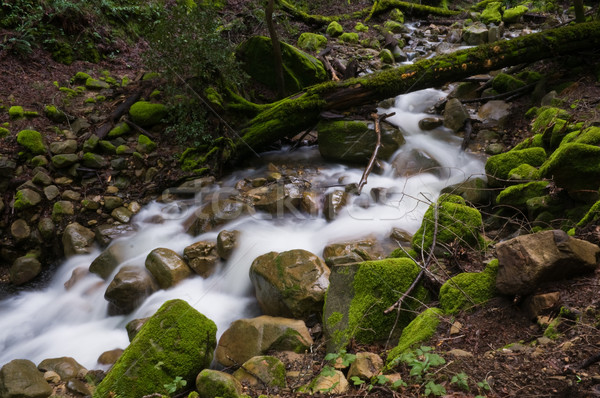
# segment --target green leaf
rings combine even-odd
[[[351,380],[355,386],[361,385],[365,383],[365,381],[361,379],[357,376],[353,376],[352,378],[351,376]]]
[[[438,396],[445,395],[446,393],[446,389],[440,384],[438,384],[432,381],[429,381],[425,386],[425,395],[428,396],[434,394],[432,395]]]
[[[322,369],[321,374],[322,376],[327,377],[331,377],[335,375],[335,370],[333,367],[329,366],[324,366]]]

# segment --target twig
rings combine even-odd
[[[376,145],[368,164],[365,170],[362,175],[361,179],[358,185],[357,195],[360,195],[362,189],[367,182],[368,175],[370,174],[375,163],[379,150],[381,146],[381,130],[380,123],[389,117],[390,117],[396,114],[394,113],[379,115],[376,113],[371,114],[375,122],[375,130],[377,137]]]

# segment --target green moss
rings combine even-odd
[[[415,250],[408,248],[397,248],[389,254],[388,258],[410,258],[415,259],[419,257],[419,255]]]
[[[30,152],[35,155],[42,154],[46,153],[46,148],[43,142],[42,135],[38,132],[34,130],[21,130],[17,135],[17,141],[20,145],[24,147]]]
[[[360,22],[357,22],[354,28],[355,31],[360,32],[367,32],[369,31],[369,27]]]
[[[499,25],[502,21],[502,13],[501,15],[502,7],[502,2],[490,2],[482,12],[480,17],[482,21],[487,24],[492,23]]]
[[[114,154],[116,153],[116,149],[115,145],[111,142],[107,140],[100,140],[98,143],[98,148],[103,152],[109,154]]]
[[[384,23],[384,29],[389,32],[394,33],[398,33],[396,34],[402,33],[406,31],[406,27],[401,23],[394,20],[389,20]]]
[[[528,12],[529,8],[523,5],[518,5],[518,6],[506,9],[503,14],[502,19],[506,24],[510,24],[518,22],[524,14]]]
[[[209,102],[214,105],[218,107],[223,109],[224,107],[223,102],[224,102],[223,98],[219,92],[214,88],[213,87],[209,87],[204,90],[204,93]]]
[[[216,324],[182,300],[172,300],[166,302],[144,325],[104,379],[98,386],[94,394],[94,398],[106,398],[118,395],[124,397],[139,397],[155,393],[167,393],[164,385],[171,383],[178,376],[186,380],[188,385],[192,385],[200,371],[210,366],[216,344]]]
[[[560,333],[558,329],[558,328],[561,323],[562,319],[559,315],[557,317],[553,319],[544,331],[544,337],[551,338],[549,339],[555,340],[559,338],[561,334]]]
[[[242,385],[232,376],[226,373],[214,370],[206,369],[203,370],[197,375],[196,382],[197,389],[201,398],[210,398],[214,397],[227,398],[241,398]]]
[[[397,345],[388,353],[387,360],[388,363],[393,362],[395,358],[402,354],[406,351],[429,340],[435,333],[439,324],[443,311],[438,308],[433,307],[427,309],[421,313],[412,321],[404,329]]]
[[[483,224],[481,215],[477,209],[467,206],[465,200],[460,196],[448,194],[442,194],[439,198],[436,203],[431,205],[425,213],[422,224],[418,231],[414,235],[412,241],[412,247],[417,252],[429,252],[433,243],[434,232],[437,230],[436,243],[436,248],[455,243],[476,250],[481,250],[485,247],[485,243],[481,234]]]
[[[589,224],[589,223],[596,222],[600,217],[600,201],[597,201],[597,202],[593,204],[583,218],[577,223],[577,227],[582,228]]]
[[[84,152],[90,152],[94,151],[98,144],[100,140],[98,136],[97,135],[93,135],[85,141],[82,148]]]
[[[505,73],[499,73],[492,81],[492,85],[493,89],[500,93],[505,93],[514,91],[525,86],[526,84],[525,82],[510,75]]]
[[[8,129],[4,127],[0,127],[0,138],[4,138],[7,137],[10,133],[9,129]]]
[[[543,134],[548,128],[553,127],[557,119],[561,119],[565,120],[571,118],[568,112],[562,109],[553,107],[546,107],[539,110],[536,118],[532,124],[531,131],[535,134]]]
[[[537,134],[532,137],[527,138],[522,141],[513,148],[511,149],[514,150],[520,150],[537,147],[542,148],[544,148],[544,144],[542,134]]]
[[[333,327],[335,327],[343,318],[343,314],[339,312],[334,312],[327,318],[326,322]]]
[[[138,143],[136,148],[138,152],[144,153],[148,153],[152,152],[157,148],[157,144],[144,134],[140,134],[138,138]]]
[[[127,145],[122,144],[124,145],[119,145],[116,149],[116,154],[118,155],[122,155],[127,153],[131,150],[130,149]]]
[[[47,105],[44,110],[47,117],[54,122],[58,123],[62,123],[66,121],[68,119],[67,118],[66,114],[53,105]]]
[[[544,148],[534,147],[520,150],[513,150],[500,154],[492,156],[487,160],[485,167],[486,173],[488,176],[490,186],[503,186],[510,177],[510,171],[522,164],[527,164],[534,167],[538,167],[542,165],[547,157]]]
[[[337,37],[341,35],[344,31],[342,25],[335,21],[332,21],[328,26],[326,29],[326,34],[332,37]]]
[[[91,77],[87,79],[85,83],[85,87],[91,90],[97,90],[106,89],[110,88],[110,85],[106,82],[101,80],[95,79]]]
[[[113,138],[119,137],[128,133],[132,130],[131,129],[128,124],[124,122],[120,122],[113,128],[109,131],[108,136],[108,137]]]
[[[66,93],[67,97],[67,98],[71,98],[77,96],[79,93],[76,91],[70,88],[66,87],[60,87],[59,90],[61,92]]]
[[[300,35],[298,39],[297,44],[299,48],[305,51],[309,51],[318,52],[323,48],[327,46],[328,41],[326,37],[322,35],[308,32],[305,32]]]
[[[440,303],[440,307],[448,314],[453,314],[460,311],[485,302],[495,296],[496,290],[496,277],[498,269],[498,260],[493,260],[488,265],[483,272],[475,273],[462,273],[455,276],[448,280],[440,289],[439,297]]]
[[[35,117],[39,116],[39,113],[36,111],[24,111],[24,116],[28,118]]]
[[[55,61],[63,64],[68,65],[72,64],[75,58],[74,50],[71,45],[65,42],[54,42],[50,47],[52,57]]]
[[[75,74],[71,80],[73,81],[71,82],[77,83],[75,82],[83,83],[92,77],[88,74],[80,71]]]
[[[514,180],[536,180],[540,179],[541,175],[539,169],[527,164],[522,164],[509,171],[509,179]]]
[[[528,200],[532,198],[545,196],[547,193],[548,181],[534,181],[528,183],[520,184],[509,187],[500,192],[496,199],[497,204],[506,206],[510,206],[515,208],[524,210],[527,208],[526,204]]]
[[[138,101],[130,107],[129,113],[134,123],[138,124],[143,127],[149,127],[159,123],[167,114],[167,109],[165,105],[157,103],[153,103],[145,101]]]
[[[33,194],[30,196],[26,195],[22,190],[18,190],[15,195],[15,199],[13,205],[14,209],[18,211],[33,207],[39,203],[39,195]]]
[[[15,120],[20,119],[25,117],[24,112],[24,110],[22,106],[11,106],[8,111],[10,119]]]
[[[600,127],[596,126],[592,126],[574,135],[572,142],[591,145],[600,145]]]
[[[571,194],[577,191],[594,191],[598,190],[600,178],[600,147],[578,143],[567,143],[560,146],[540,168],[541,175],[545,178],[553,179],[558,186],[567,189]]]
[[[392,53],[389,49],[383,49],[379,54],[380,59],[381,59],[384,64],[393,64],[395,61],[394,55]]]
[[[401,10],[397,9],[399,8],[394,8],[389,14],[390,19],[392,20],[403,24],[405,21],[405,17]]]

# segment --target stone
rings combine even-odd
[[[101,354],[98,359],[97,362],[102,365],[113,365],[123,353],[125,351],[122,349],[119,348],[107,351],[106,351]]]
[[[43,372],[49,371],[53,371],[57,373],[60,377],[62,381],[67,381],[78,376],[82,372],[88,371],[72,357],[60,357],[58,358],[51,358],[43,360],[38,366],[38,369]]]
[[[483,121],[484,125],[489,126],[494,126],[505,127],[509,116],[510,116],[510,109],[511,105],[505,101],[497,100],[493,100],[487,102],[480,107],[478,111],[478,117]]]
[[[123,205],[123,199],[117,196],[105,196],[104,199],[104,206],[107,210],[111,211]]]
[[[466,109],[459,99],[453,98],[446,102],[444,110],[444,126],[448,128],[454,132],[457,132],[462,129],[466,120],[469,119],[469,115]]]
[[[62,199],[72,201],[79,201],[81,198],[81,194],[78,192],[71,190],[66,190],[62,192],[61,197]]]
[[[441,192],[442,194],[446,193],[460,196],[464,199],[466,203],[475,204],[485,204],[490,203],[491,197],[490,189],[488,189],[487,181],[481,178],[470,178],[463,182],[444,187]]]
[[[44,373],[44,378],[47,382],[52,383],[58,384],[61,380],[60,376],[56,372],[52,371],[48,371]]]
[[[488,266],[481,272],[461,273],[449,279],[440,289],[439,297],[440,301],[440,306],[445,313],[452,314],[485,302],[496,295],[496,278],[498,270],[497,260],[492,260]]]
[[[342,256],[346,256],[354,254],[358,256],[359,261],[377,260],[385,258],[387,254],[382,246],[375,237],[368,237],[366,238],[352,241],[329,243],[323,250],[323,257],[327,263],[333,258],[337,258]]]
[[[189,246],[184,249],[184,258],[191,269],[197,274],[205,278],[207,278],[215,272],[219,259],[216,254],[216,243],[204,241],[199,241]]]
[[[84,278],[88,275],[89,275],[89,271],[87,268],[83,267],[77,267],[72,271],[71,276],[64,284],[65,290],[69,290],[78,282]]]
[[[286,370],[285,366],[278,358],[271,356],[255,356],[243,363],[242,367],[235,371],[233,375],[238,381],[244,385],[253,386],[265,386],[271,388],[276,387],[283,388],[287,387],[286,378]]]
[[[191,276],[192,274],[192,270],[178,254],[171,250],[166,248],[158,248],[151,251],[144,262],[146,267],[154,277],[161,289],[166,289]]]
[[[46,153],[46,148],[43,141],[42,135],[38,131],[32,130],[21,130],[17,135],[17,142],[31,153],[34,155],[41,155]]]
[[[330,36],[335,37],[339,36],[344,32],[343,28],[339,22],[333,21],[327,26],[326,30],[326,34]]]
[[[342,394],[346,393],[349,389],[349,384],[346,378],[342,372],[338,370],[334,370],[334,375],[325,375],[321,373],[310,383],[308,387],[308,391],[313,394],[319,393],[325,391],[329,394]]]
[[[91,251],[91,247],[94,241],[95,235],[93,231],[75,222],[68,225],[65,229],[62,239],[64,253],[66,257],[68,257],[79,254],[89,254]]]
[[[488,28],[484,24],[480,23],[475,23],[462,29],[462,40],[468,45],[475,46],[487,43],[489,36]]]
[[[147,136],[143,134],[140,134],[138,138],[138,142],[136,146],[136,151],[141,153],[143,154],[147,154],[152,152],[157,148],[157,144],[153,141]]]
[[[326,37],[322,35],[308,32],[305,32],[300,35],[298,39],[297,44],[300,49],[304,51],[309,51],[318,52],[322,49],[326,47],[328,41]]]
[[[250,279],[254,287],[256,297],[263,314],[274,316],[291,316],[301,319],[305,319],[313,314],[317,314],[321,312],[325,293],[329,284],[328,280],[330,272],[324,261],[317,256],[305,250],[291,250],[282,253],[272,252],[260,256],[253,261],[250,270]]]
[[[111,87],[110,86],[107,82],[90,77],[86,79],[85,86],[85,87],[91,90],[97,90],[108,89]]]
[[[348,371],[347,379],[351,379],[353,377],[357,377],[363,380],[369,380],[379,374],[383,368],[383,361],[379,355],[369,352],[358,352]]]
[[[36,277],[42,270],[42,266],[39,260],[32,256],[24,256],[16,259],[12,265],[9,270],[9,279],[11,283],[18,286],[26,283],[30,281]]]
[[[32,179],[32,182],[37,185],[47,186],[51,184],[52,184],[52,178],[42,171],[40,171],[36,173]]]
[[[126,324],[126,329],[128,336],[129,342],[133,341],[134,337],[139,333],[141,329],[149,319],[150,318],[141,318],[139,319],[135,319],[131,321]]]
[[[304,185],[293,183],[287,184],[280,182],[268,185],[248,191],[248,195],[255,198],[254,207],[257,210],[269,213],[276,217],[280,217],[286,213],[296,213],[300,206],[304,189]]]
[[[443,312],[440,308],[430,307],[418,315],[403,329],[397,345],[388,353],[387,360],[388,364],[396,363],[401,355],[410,349],[426,344],[435,333],[439,324],[442,319]]]
[[[198,375],[195,383],[199,398],[213,398],[217,397],[226,398],[242,398],[243,388],[240,382],[230,374],[216,370],[208,369],[203,369]]]
[[[15,197],[14,206],[15,210],[24,210],[38,205],[42,200],[40,194],[34,190],[28,188],[24,188],[17,191]]]
[[[485,166],[485,170],[488,177],[488,182],[491,187],[505,186],[507,181],[510,177],[510,172],[517,167],[523,164],[527,164],[534,167],[542,166],[547,158],[545,150],[539,147],[534,147],[525,149],[514,149],[504,153],[492,156],[488,159]]]
[[[18,242],[23,241],[29,238],[31,233],[31,229],[25,220],[21,219],[17,219],[11,224],[10,231],[13,238]]]
[[[440,176],[442,174],[443,170],[440,164],[429,154],[426,151],[417,149],[412,149],[408,151],[402,151],[392,159],[392,166],[394,170],[394,175],[397,177],[409,177],[416,174],[419,174],[424,171]]]
[[[117,242],[106,249],[90,263],[89,271],[98,275],[103,279],[107,279],[117,267],[121,263],[127,258],[127,244],[121,241],[122,242]]]
[[[53,200],[60,195],[60,191],[56,185],[50,185],[44,188],[44,194],[49,201]]]
[[[344,191],[340,190],[335,190],[335,191],[328,193],[325,197],[324,205],[323,209],[323,213],[327,221],[331,221],[338,217],[338,216],[347,203],[348,193]]]
[[[0,395],[4,398],[45,398],[50,396],[54,392],[52,388],[44,378],[42,373],[38,370],[33,362],[23,359],[15,359],[0,368]]]
[[[531,293],[544,282],[555,281],[574,277],[585,273],[592,272],[596,269],[600,255],[600,248],[595,244],[568,236],[564,231],[558,230],[544,231],[533,234],[524,235],[496,244],[496,250],[499,264],[499,268],[496,281],[496,287],[500,293],[510,295],[525,295]]]
[[[391,51],[388,49],[384,49],[380,51],[379,56],[379,57],[384,64],[392,64],[395,62],[395,58]]]
[[[54,236],[55,231],[55,227],[54,223],[51,218],[47,217],[44,217],[40,219],[40,220],[37,227],[43,239],[49,240],[50,239]]]
[[[167,109],[165,105],[158,103],[154,103],[146,101],[138,101],[131,106],[129,112],[133,122],[143,127],[150,127],[160,122],[167,114]]]
[[[50,143],[49,147],[51,153],[55,155],[62,154],[71,154],[76,152],[78,147],[76,140],[72,140],[58,141]]]
[[[84,396],[91,396],[92,394],[90,387],[84,382],[82,380],[76,379],[72,379],[68,381],[66,385],[68,390],[74,393]]]
[[[420,120],[419,121],[418,125],[420,129],[427,131],[432,130],[441,126],[444,124],[444,120],[438,117],[427,117]]]
[[[155,393],[168,394],[164,385],[172,383],[175,375],[179,376],[191,386],[199,373],[210,366],[216,344],[216,324],[182,300],[171,300],[164,303],[161,307],[144,325],[96,389],[94,396],[105,397],[116,395],[127,397],[140,397]],[[181,389],[173,393],[181,393]]]
[[[243,215],[248,214],[250,207],[243,202],[230,199],[223,199],[210,202],[197,211],[184,222],[184,228],[188,234],[195,236],[213,229],[226,223],[234,220]]]
[[[52,156],[51,161],[53,166],[60,169],[65,168],[67,168],[73,165],[79,161],[79,157],[77,154],[71,153],[73,154],[61,154]]]
[[[271,351],[286,351],[303,352],[314,343],[304,321],[263,315],[256,318],[238,320],[232,323],[228,329],[221,336],[215,353],[216,361],[224,366],[232,366],[243,363],[253,357],[265,354]]]
[[[217,243],[216,250],[219,257],[225,260],[228,260],[235,249],[237,247],[239,235],[239,231],[235,230],[232,231],[224,230],[218,234],[217,239]]]
[[[527,297],[522,304],[522,308],[526,313],[531,320],[536,319],[538,316],[546,314],[554,310],[558,309],[560,301],[560,292],[552,292],[550,293],[538,294]]]
[[[85,152],[82,158],[82,166],[94,169],[99,169],[106,168],[109,163],[107,159],[104,156],[90,152]]]
[[[474,356],[472,353],[461,349],[456,349],[456,348],[448,351],[447,354],[453,357],[458,358],[469,358]]]
[[[128,208],[122,206],[114,209],[111,213],[111,217],[117,221],[121,223],[126,224],[130,221],[133,214]]]
[[[107,246],[115,239],[121,237],[127,236],[133,234],[136,230],[135,226],[128,224],[101,224],[95,228],[96,241],[103,246]]]
[[[110,316],[117,315],[124,315],[129,314],[135,310],[143,301],[153,293],[158,290],[158,285],[150,273],[144,268],[138,266],[128,265],[124,265],[117,273],[107,288],[104,297],[109,302],[108,313]]]

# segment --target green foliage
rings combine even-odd
[[[172,382],[167,384],[164,384],[164,388],[165,388],[168,394],[172,394],[176,392],[178,390],[186,386],[188,381],[184,380],[181,376],[176,376]]]
[[[207,111],[194,101],[177,102],[170,106],[167,118],[168,126],[165,133],[170,136],[174,136],[177,143],[181,145],[196,147],[204,145],[211,145],[216,137],[211,129],[209,129],[206,121]]]
[[[468,392],[470,389],[468,383],[468,376],[465,372],[460,372],[452,377],[451,382],[451,384],[456,384],[457,387],[464,391]]]
[[[397,357],[394,361],[394,365],[398,365],[402,364],[406,366],[410,369],[409,374],[414,381],[423,385],[425,389],[424,394],[426,397],[431,395],[438,396],[445,395],[446,391],[443,385],[436,383],[435,373],[432,369],[440,366],[446,363],[445,359],[439,355],[434,353],[432,347],[422,346],[419,348],[408,351]]]

